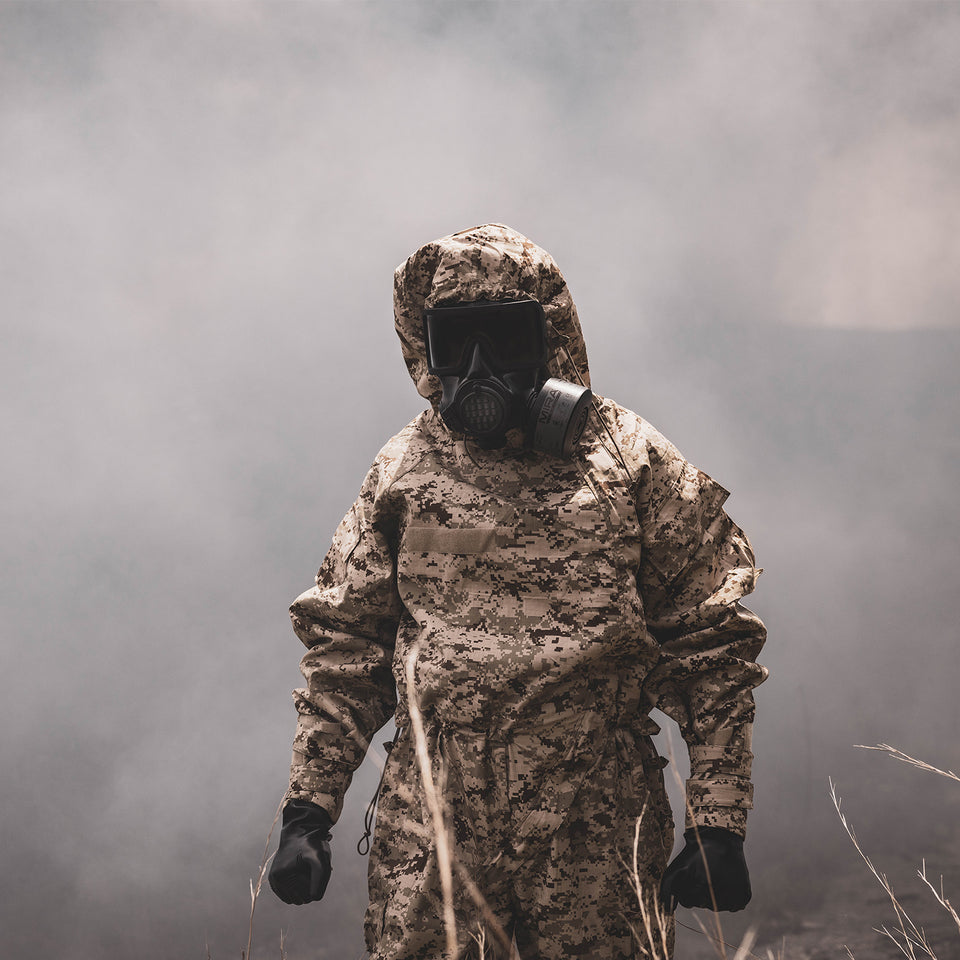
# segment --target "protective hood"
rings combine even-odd
[[[422,246],[395,270],[394,303],[395,325],[406,365],[419,393],[437,410],[442,391],[439,379],[428,372],[422,315],[425,308],[466,301],[535,298],[543,307],[548,325],[549,376],[590,386],[586,351],[575,306],[560,270],[550,254],[516,231],[502,224],[485,224],[447,236]],[[576,366],[574,370],[567,353]]]

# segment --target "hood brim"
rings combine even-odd
[[[514,229],[502,224],[483,224],[424,244],[396,269],[394,279],[394,306],[395,326],[406,365],[418,392],[437,410],[442,390],[439,379],[428,372],[423,331],[423,310],[429,307],[469,301],[534,298],[543,306],[548,328],[548,375],[590,386],[587,356],[576,308],[561,272],[550,254]]]

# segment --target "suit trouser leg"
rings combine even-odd
[[[515,932],[523,960],[557,960],[580,957],[596,960],[633,960],[640,957],[666,960],[673,954],[674,924],[672,915],[656,911],[659,882],[673,844],[673,821],[658,763],[650,762],[645,766],[635,755],[626,758],[614,745],[583,783],[568,818],[549,839],[549,846],[538,859],[516,865],[515,886],[522,910]],[[638,903],[637,880],[645,904],[647,921]],[[652,745],[645,745],[641,755],[655,761]]]
[[[593,960],[627,960],[647,956],[667,960],[673,953],[673,916],[652,920],[659,881],[672,845],[674,827],[659,768],[642,762],[653,748],[626,755],[612,742],[581,785],[561,826],[542,837],[519,838],[516,829],[537,802],[536,787],[511,796],[504,749],[488,743],[458,744],[455,759],[456,773],[438,767],[437,774],[446,777],[450,832],[457,858],[482,892],[488,907],[508,933],[514,932],[523,960],[589,957]],[[370,867],[370,900],[365,929],[372,960],[439,960],[447,954],[442,895],[435,839],[424,810],[412,746],[407,739],[393,748],[384,782]],[[454,901],[458,939],[463,957],[480,956],[475,937],[485,937],[484,960],[502,956],[477,906],[455,874]],[[646,923],[638,904],[636,878],[649,911]],[[635,828],[639,819],[636,853],[637,875],[633,876]]]
[[[440,960],[447,954],[443,899],[436,839],[422,792],[420,775],[411,738],[405,736],[392,748],[382,784],[369,869],[370,900],[365,920],[365,937],[372,960]],[[487,906],[509,932],[512,927],[514,908],[508,879],[500,867],[506,800],[496,758],[483,738],[469,738],[464,744],[446,746],[437,730],[428,735],[428,748],[435,761],[434,777],[442,788],[448,820],[447,826],[454,856],[481,891]],[[463,958],[481,956],[477,938],[484,939],[484,960],[498,960],[498,948],[489,931],[484,932],[483,913],[454,869],[454,907],[458,941]]]

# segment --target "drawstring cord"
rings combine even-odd
[[[370,839],[372,833],[375,813],[386,770],[386,761],[383,766],[376,790],[369,803],[364,818],[364,832],[357,845],[358,853],[362,856],[368,855],[370,848]],[[406,727],[398,726],[392,741],[384,743],[384,747],[388,755],[388,759],[391,752],[399,740]]]
[[[634,482],[633,476],[623,456],[619,446],[608,425],[595,394],[592,398],[592,406],[603,428],[616,450],[616,458],[621,464],[630,480],[630,489],[632,490]],[[581,386],[586,386],[576,364],[567,348],[565,338],[560,338],[560,345],[569,363]]]

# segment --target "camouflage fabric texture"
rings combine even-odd
[[[444,778],[449,815],[447,826],[458,858],[509,935],[513,934],[523,960],[559,960],[571,957],[625,960],[639,956],[635,930],[649,951],[628,865],[632,862],[636,818],[641,815],[638,870],[643,889],[654,895],[673,843],[673,826],[658,757],[649,745],[641,749],[629,736],[598,738],[596,755],[561,760],[550,774],[550,790],[569,793],[570,807],[565,817],[544,816],[543,783],[531,778],[540,751],[551,752],[551,736],[501,737],[437,725],[430,736],[431,752],[439,759],[433,776]],[[407,735],[394,748],[381,793],[377,830],[370,861],[370,902],[365,921],[366,943],[375,958],[440,958],[446,955],[439,867],[430,819],[422,798],[412,739]],[[454,887],[460,957],[507,960],[507,955],[487,931],[482,955],[475,939],[486,929],[481,912],[462,885]],[[673,948],[673,918],[668,915],[649,955],[661,958]],[[564,780],[570,776],[579,785],[573,791]]]
[[[610,400],[598,396],[574,458],[564,461],[525,449],[521,431],[510,431],[505,449],[485,450],[448,428],[437,412],[441,384],[427,372],[421,316],[425,306],[474,299],[535,297],[548,318],[549,375],[589,385],[587,356],[573,300],[555,263],[545,251],[504,225],[489,224],[426,244],[395,271],[395,323],[410,376],[431,406],[383,446],[334,538],[312,587],[290,607],[295,631],[308,649],[300,665],[307,685],[294,693],[299,716],[288,796],[318,803],[337,821],[350,780],[375,732],[392,716],[406,728],[409,698],[403,664],[417,646],[416,692],[446,786],[457,850],[507,927],[511,918],[524,957],[586,955],[615,958],[638,956],[627,935],[636,898],[622,876],[621,856],[630,859],[635,818],[646,801],[639,869],[655,891],[672,843],[672,822],[651,737],[659,729],[648,713],[655,705],[678,723],[691,755],[688,824],[719,826],[743,835],[751,799],[753,689],[767,674],[755,661],[766,636],[762,622],[741,604],[759,575],[748,539],[722,510],[727,493],[643,419]],[[443,931],[423,928],[440,896],[433,843],[423,828],[418,770],[402,739],[388,759],[370,866],[371,898],[366,930],[374,958],[441,957]]]

